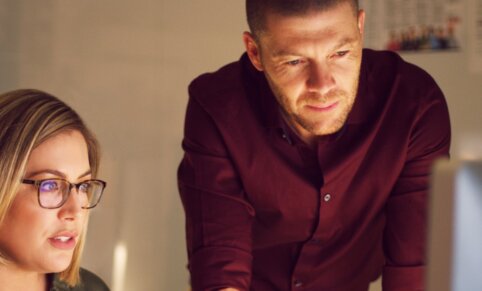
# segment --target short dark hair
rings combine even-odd
[[[351,4],[354,10],[355,14],[358,12],[358,0],[246,0],[246,9],[247,21],[251,32],[256,38],[265,28],[265,20],[267,12],[272,12],[287,16],[293,16],[302,15],[311,10],[320,11],[331,8],[341,3],[348,2]]]

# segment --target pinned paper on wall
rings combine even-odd
[[[469,0],[468,9],[468,40],[469,48],[468,52],[469,56],[469,68],[471,72],[476,73],[482,73],[482,0]]]
[[[384,49],[396,51],[411,51],[416,52],[439,51],[456,51],[464,49],[462,21],[464,21],[464,4],[462,0],[360,0],[360,7],[365,10],[366,14],[365,27],[365,47],[377,49]]]

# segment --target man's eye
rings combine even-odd
[[[335,53],[335,56],[338,57],[342,57],[346,55],[346,53],[347,55],[349,51],[339,51]]]
[[[295,66],[300,64],[301,62],[301,60],[297,59],[296,60],[292,60],[285,63],[291,66]]]

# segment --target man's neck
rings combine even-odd
[[[309,148],[314,149],[316,148],[317,144],[317,137],[304,129],[301,126],[297,125],[295,121],[291,119],[281,110],[280,109],[281,115],[286,124],[290,127],[291,131],[295,133]]]

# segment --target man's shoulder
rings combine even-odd
[[[223,122],[232,118],[232,116],[238,115],[246,116],[252,108],[258,106],[253,104],[254,95],[256,95],[258,83],[257,79],[262,73],[255,71],[245,53],[239,61],[228,64],[214,72],[202,74],[193,80],[189,86],[189,94],[190,102],[194,102],[210,115],[216,119],[223,120]]]
[[[422,112],[436,103],[445,103],[444,96],[436,82],[426,71],[419,67],[404,60],[396,53],[388,51],[377,51],[365,49],[363,53],[362,68],[360,80],[360,97],[353,108],[352,118],[357,119],[362,119],[377,120],[382,115],[389,119],[399,121],[405,118],[405,122],[412,122],[416,116],[417,112]],[[393,114],[384,115],[383,112],[397,112]]]
[[[382,79],[397,78],[397,81],[407,81],[417,83],[424,83],[427,81],[434,82],[434,81],[430,74],[420,67],[403,59],[398,53],[390,51],[379,51],[368,49],[364,49],[364,59],[365,65],[371,78]]]
[[[210,72],[202,74],[194,79],[189,86],[189,92],[193,93],[197,96],[210,95],[210,96],[224,94],[230,92],[235,92],[242,88],[243,84],[242,80],[243,76],[242,60],[233,62],[226,65],[214,72]]]
[[[237,111],[237,108],[243,107],[248,104],[246,88],[246,84],[250,82],[250,65],[249,60],[244,53],[240,60],[226,65],[214,72],[205,73],[199,76],[192,81],[189,86],[189,94],[191,99],[193,99],[208,111],[227,112],[233,110]]]
[[[443,95],[440,90],[439,86],[431,75],[423,69],[416,65],[406,61],[396,53],[388,51],[375,51],[365,49],[364,53],[365,71],[364,81],[368,91],[373,93],[377,100],[396,101],[389,104],[397,104],[402,103],[410,109],[410,105],[417,107],[423,104],[428,104],[435,99],[443,99]]]

